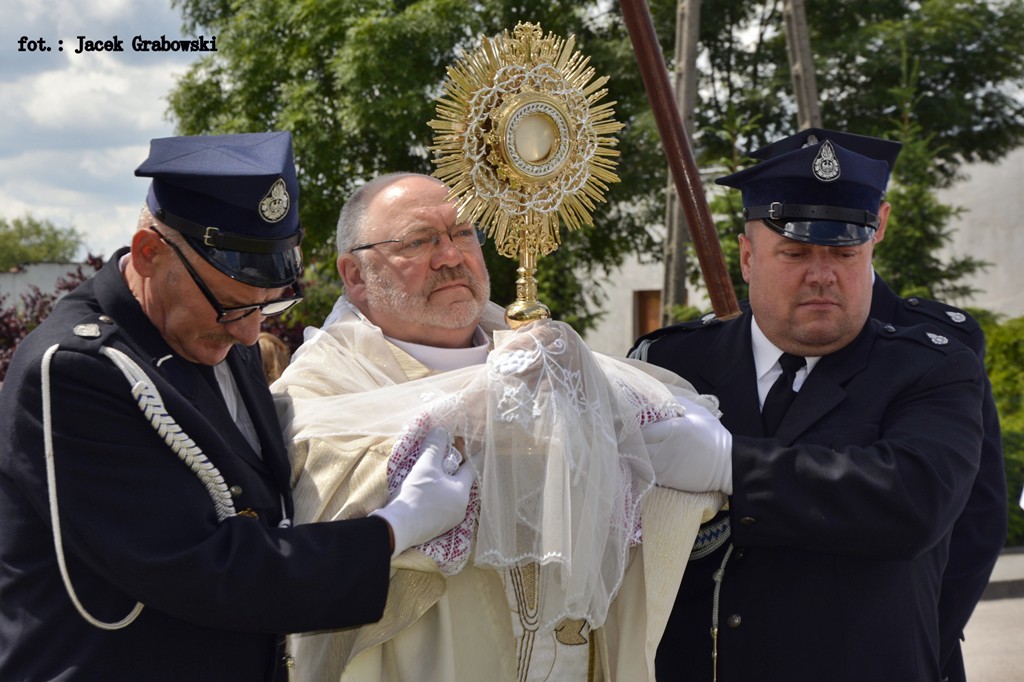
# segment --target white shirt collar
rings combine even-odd
[[[759,395],[759,401],[762,405],[769,390],[782,371],[778,361],[783,352],[769,340],[757,324],[756,320],[752,315],[751,322],[752,347]],[[821,356],[809,356],[805,358],[808,365],[797,373],[794,383],[794,391],[799,391],[810,372],[819,360]]]
[[[486,362],[489,349],[489,340],[481,328],[477,326],[472,341],[473,346],[466,348],[445,348],[429,346],[399,340],[389,337],[385,337],[390,342],[404,351],[421,363],[432,370],[446,372]]]

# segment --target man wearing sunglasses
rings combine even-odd
[[[0,447],[0,679],[135,680],[284,680],[283,633],[357,625],[380,619],[387,595],[391,555],[442,533],[462,519],[469,497],[471,473],[441,471],[444,438],[427,439],[416,465],[389,504],[351,520],[294,527],[289,465],[256,345],[262,320],[299,303],[301,264],[298,188],[288,132],[156,139],[136,175],[153,179],[130,247],[119,250],[100,272],[63,299],[45,322],[19,345],[0,396],[5,418]]]

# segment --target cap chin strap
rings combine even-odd
[[[159,208],[154,212],[154,216],[163,223],[183,234],[200,240],[204,246],[221,250],[260,254],[271,254],[285,252],[298,246],[302,240],[303,232],[301,228],[294,234],[281,239],[256,239],[222,231],[216,227],[201,225]]]
[[[769,205],[746,207],[743,211],[745,219],[750,220],[769,219],[783,222],[796,220],[805,221],[827,221],[858,224],[877,229],[879,224],[879,220],[877,215],[866,210],[820,205],[787,204],[780,202],[773,202]]]

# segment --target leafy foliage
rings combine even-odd
[[[291,308],[281,315],[264,319],[262,330],[272,333],[286,343],[293,353],[303,341],[303,334],[306,327],[321,327],[342,292],[342,287],[333,259],[319,259],[306,264],[303,274],[302,283],[304,297],[302,303]]]
[[[941,261],[937,252],[951,240],[949,223],[962,209],[940,203],[935,192],[953,182],[962,162],[996,160],[1024,141],[1024,99],[1019,96],[1024,77],[1024,4],[1018,1],[996,2],[869,0],[825,0],[806,4],[824,127],[899,140],[905,145],[895,169],[888,198],[894,206],[886,238],[876,250],[876,266],[901,295],[917,294],[954,301],[974,292],[960,281],[988,264],[968,256]],[[701,71],[699,83],[703,99],[696,112],[701,166],[731,172],[749,164],[742,154],[794,131],[796,107],[791,91],[781,1],[753,3],[725,0],[702,5],[701,42],[710,67]],[[729,193],[712,195],[711,204],[734,285],[741,300],[746,294],[736,258],[736,236],[742,229],[739,200]]]
[[[562,36],[573,34],[598,73],[610,76],[609,95],[622,122],[620,184],[611,188],[608,206],[596,212],[597,228],[564,235],[563,252],[539,261],[538,276],[544,300],[559,319],[573,320],[581,332],[595,319],[591,308],[604,300],[596,282],[613,271],[629,253],[659,260],[660,251],[648,228],[662,222],[667,172],[656,127],[616,3],[600,0],[580,3],[568,0],[337,0],[252,0],[243,4],[218,0],[177,0],[188,28],[218,34],[221,50],[200,60],[181,81],[170,102],[183,134],[237,132],[281,128],[293,131],[302,189],[302,219],[310,237],[306,244],[324,257],[332,253],[331,236],[337,211],[354,186],[381,172],[400,170],[431,172],[429,121],[448,66],[482,34],[493,35],[528,20]],[[939,206],[926,192],[951,181],[962,161],[997,159],[1024,140],[1024,105],[1017,95],[1024,78],[1024,3],[947,0],[826,0],[806,4],[825,126],[874,135],[930,131],[919,152],[928,172],[909,183],[896,212],[921,209],[919,225],[932,225],[941,234],[912,235],[911,218],[901,213],[899,232],[906,249],[892,251],[893,262],[908,249],[935,249],[943,243],[942,228],[956,210]],[[781,0],[703,2],[695,149],[700,167],[737,169],[743,153],[795,129],[795,108],[785,47]],[[937,296],[963,294],[957,279],[980,265],[968,259],[945,266],[933,258],[899,285],[904,289],[923,288]],[[655,28],[671,69],[676,0],[652,0],[649,4]],[[515,263],[487,251],[496,301],[514,299]],[[728,201],[715,206],[727,256],[735,249],[736,215]],[[732,263],[739,296],[744,297],[737,264]],[[918,56],[908,71],[907,54]]]
[[[1024,134],[1024,101],[1019,97],[1024,71],[1024,5],[1020,2],[973,2],[962,0],[824,0],[805,4],[824,127],[883,137],[904,113],[898,93],[910,83],[918,95],[909,114],[913,121],[934,135],[935,159],[943,181],[951,181],[962,161],[995,161],[1021,144]],[[706,47],[710,68],[700,72],[700,90],[706,94],[696,113],[700,131],[723,131],[725,119],[761,122],[744,141],[743,150],[755,148],[794,131],[796,106],[791,91],[781,0],[749,3],[741,0],[720,0],[702,5],[701,44]],[[701,136],[701,144],[714,160],[732,155],[731,141],[711,132]],[[906,55],[915,55],[912,78],[908,79]]]
[[[87,279],[90,274],[100,269],[104,263],[101,257],[89,255],[84,265],[80,265],[67,277],[58,279],[54,292],[44,292],[33,285],[30,292],[20,297],[20,305],[9,304],[7,295],[0,296],[0,383],[4,380],[10,361],[19,342],[24,338],[46,318],[62,295],[71,291]],[[82,268],[89,268],[88,275]]]
[[[398,170],[433,172],[429,149],[432,134],[426,122],[436,117],[433,98],[440,93],[447,69],[465,49],[476,47],[479,35],[495,35],[523,19],[563,36],[576,35],[578,48],[590,57],[597,73],[611,75],[607,100],[616,102],[617,118],[628,126],[618,149],[631,163],[620,166],[621,184],[610,188],[610,205],[598,211],[596,228],[563,235],[564,245],[557,256],[541,259],[538,274],[543,299],[556,317],[572,320],[583,329],[594,317],[587,310],[601,295],[590,283],[577,283],[567,268],[589,277],[612,271],[629,252],[652,252],[656,247],[646,227],[660,220],[666,166],[626,32],[607,3],[536,0],[523,2],[436,0],[413,2],[337,2],[258,0],[238,5],[192,0],[180,3],[188,25],[217,33],[221,50],[198,62],[171,96],[171,108],[183,134],[236,132],[281,128],[293,131],[302,192],[301,217],[309,235],[307,245],[317,256],[333,255],[333,226],[344,199],[360,183],[380,173]],[[509,302],[515,298],[516,263],[486,250],[495,300]],[[663,16],[670,23],[675,2],[659,0]]]
[[[5,271],[20,265],[44,262],[70,262],[76,255],[83,243],[83,236],[72,228],[59,227],[47,220],[41,220],[28,215],[8,220],[0,216],[0,270]]]
[[[891,138],[902,141],[903,147],[895,168],[887,199],[893,206],[884,240],[875,250],[875,266],[900,296],[914,295],[953,301],[964,298],[976,291],[960,282],[965,276],[987,268],[989,264],[970,256],[953,256],[945,264],[939,260],[937,251],[951,241],[950,220],[961,215],[961,208],[942,204],[938,199],[935,188],[945,184],[946,166],[940,162],[943,150],[936,134],[924,134],[920,123],[914,118],[914,104],[919,100],[918,57],[911,62],[904,48],[904,83],[894,91],[898,112]]]
[[[1007,544],[1013,546],[1024,546],[1024,510],[1017,504],[1024,485],[1024,316],[998,323],[991,319],[982,318],[987,340],[986,364],[1001,422],[1008,490],[1008,501],[1010,525]]]

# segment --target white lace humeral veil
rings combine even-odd
[[[495,341],[486,363],[435,375],[391,343],[342,296],[323,330],[311,329],[284,376],[272,386],[293,459],[297,522],[357,517],[383,505],[416,459],[420,439],[438,425],[464,440],[464,450],[478,477],[464,522],[449,533],[395,558],[386,614],[380,623],[353,630],[291,637],[298,679],[389,679],[400,677],[401,657],[422,658],[425,645],[441,663],[429,679],[497,672],[468,659],[485,656],[502,661],[492,640],[484,653],[465,640],[488,630],[484,620],[510,617],[486,602],[498,593],[483,586],[467,590],[468,581],[526,566],[535,566],[536,612],[531,615],[538,633],[552,631],[566,618],[583,621],[600,636],[598,679],[653,679],[653,656],[700,520],[721,505],[721,495],[687,495],[658,488],[640,426],[681,413],[676,394],[717,407],[673,373],[637,362],[593,353],[568,325],[544,319],[513,331],[501,329],[501,308],[490,306],[481,326]],[[390,643],[397,648],[403,635],[410,643],[407,651],[393,650],[358,664],[361,653]],[[413,624],[434,608],[432,630],[451,628],[453,632],[414,635]],[[508,636],[507,626],[498,622],[491,637]],[[616,605],[616,595],[632,590],[628,603]],[[509,651],[506,657],[522,666],[522,652]],[[515,670],[490,679],[516,679]]]

